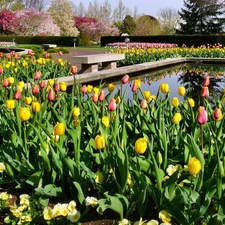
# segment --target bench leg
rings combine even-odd
[[[115,62],[102,62],[102,70],[110,69],[114,69],[117,68],[117,63]]]
[[[98,64],[81,64],[81,73],[95,72],[98,71]]]

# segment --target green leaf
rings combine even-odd
[[[77,196],[80,203],[80,204],[84,204],[82,203],[86,200],[85,199],[82,188],[78,182],[73,182],[74,185],[77,190]]]
[[[42,180],[43,171],[41,170],[40,170],[36,172],[29,177],[26,181],[26,183],[27,183],[34,187],[38,187],[40,184],[40,183]]]
[[[50,184],[46,185],[43,189],[42,187],[40,188],[35,188],[35,191],[40,194],[43,195],[47,196],[56,197],[62,196],[63,192],[62,193],[62,189],[61,187],[57,187],[53,184]]]

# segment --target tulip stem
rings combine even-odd
[[[203,156],[204,154],[204,135],[203,137],[204,133],[202,125],[201,126],[201,148]]]

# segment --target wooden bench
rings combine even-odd
[[[72,63],[77,64],[81,64],[81,73],[95,72],[98,71],[99,65],[100,63],[102,66],[102,70],[111,69],[117,68],[117,61],[125,59],[125,54],[114,54],[107,53],[103,54],[87,55],[73,56],[72,59]]]
[[[55,44],[42,44],[42,48],[43,47],[45,51],[49,49],[50,48],[55,48],[58,46]]]

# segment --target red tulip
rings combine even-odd
[[[51,87],[48,93],[48,100],[50,101],[54,101],[55,99],[55,93],[53,89]]]
[[[75,75],[77,72],[77,67],[75,66],[71,66],[71,73]]]
[[[39,87],[36,83],[36,86],[35,84],[32,91],[33,95],[35,95],[39,93]]]
[[[18,89],[15,94],[14,97],[14,99],[19,100],[21,98],[21,94],[20,89]]]
[[[108,106],[108,110],[113,111],[116,109],[116,100],[113,98],[111,98],[109,103]]]
[[[206,112],[204,107],[202,106],[200,106],[198,110],[198,113],[196,119],[197,123],[201,124],[201,125],[206,123],[207,121],[207,112]]]
[[[214,111],[212,116],[215,121],[217,121],[221,120],[223,116],[222,117],[222,112],[220,108],[216,108]]]
[[[92,97],[92,101],[95,103],[97,103],[98,99],[98,95],[97,94],[93,94]]]
[[[102,90],[99,95],[98,98],[99,101],[104,101],[105,97],[105,95],[104,90]]]
[[[210,82],[210,78],[211,77],[207,76],[205,78],[204,76],[203,86],[209,86]]]
[[[123,84],[127,83],[129,80],[129,75],[126,74],[126,76],[125,74],[121,80]]]
[[[209,95],[209,93],[208,86],[204,86],[201,91],[201,95],[200,93],[201,97],[208,97]]]

